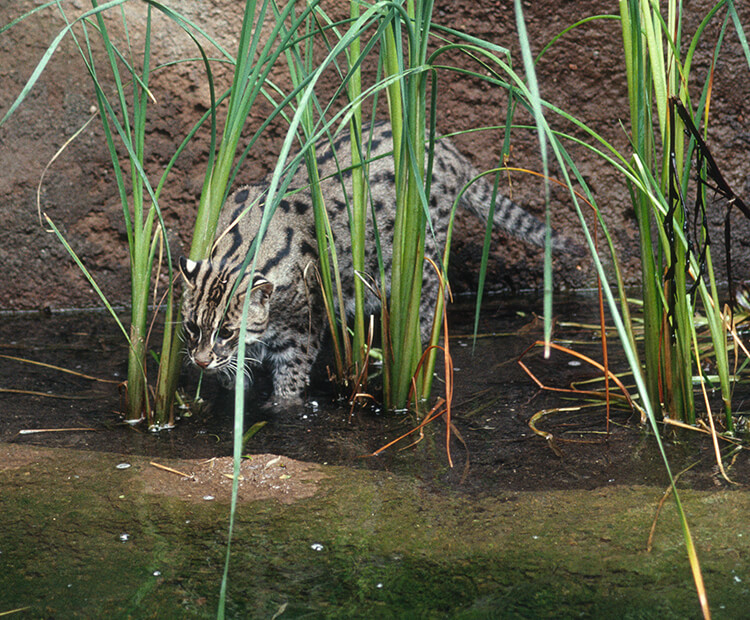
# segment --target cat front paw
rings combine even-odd
[[[304,406],[303,389],[278,389],[275,387],[271,399],[274,405],[280,408],[297,407]]]

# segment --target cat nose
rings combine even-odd
[[[193,361],[198,366],[203,369],[207,369],[210,364],[210,359],[201,359],[197,357],[195,357]]]

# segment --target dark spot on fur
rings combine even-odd
[[[247,199],[249,195],[249,191],[247,188],[240,190],[236,193],[234,197],[235,203],[240,204],[244,203]]]
[[[333,158],[333,152],[328,148],[323,154],[317,157],[317,163],[320,168],[325,164],[331,159]]]
[[[229,249],[225,252],[225,256],[233,256],[237,251],[243,243],[243,239],[240,231],[238,226],[234,226],[230,232],[232,243]]]
[[[282,341],[278,341],[272,342],[268,344],[268,348],[273,351],[282,351],[294,347],[295,343],[291,337]]]
[[[303,255],[310,256],[317,256],[317,251],[311,244],[304,240],[300,245],[300,251]]]
[[[281,260],[289,254],[291,248],[294,231],[291,227],[286,227],[286,242],[284,246],[260,268],[260,271],[264,273],[269,273],[270,270],[281,262]]]
[[[385,182],[394,183],[394,175],[392,171],[387,170],[376,173],[371,179],[371,184],[381,184]]]

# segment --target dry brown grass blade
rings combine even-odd
[[[440,398],[421,423],[412,429],[373,452],[370,456],[376,456],[415,432],[420,430],[435,419],[443,415],[445,410],[440,408],[445,402],[443,398]],[[406,448],[419,442],[415,441]]]
[[[594,360],[585,355],[563,346],[555,343],[549,343],[549,347],[577,358],[596,368],[609,376],[622,392],[622,394],[610,394],[609,398],[619,398],[625,400],[631,408],[635,409],[636,405],[632,399],[627,389],[616,375]],[[522,361],[524,357],[533,347],[545,345],[544,341],[537,340],[524,350],[519,357],[517,362],[521,367],[540,388],[547,391],[572,394],[580,396],[593,396],[599,398],[605,397],[604,393],[598,391],[580,390],[572,388],[560,388],[546,385],[540,381]]]
[[[744,343],[738,332],[731,307],[725,304],[724,311],[722,314],[725,326],[728,332],[732,337],[737,347],[745,354],[746,358],[750,359],[750,353]],[[735,349],[735,357],[734,374],[736,375],[739,364],[739,354]]]
[[[730,484],[737,484],[729,478],[725,470],[722,460],[721,453],[718,442],[718,434],[716,430],[711,409],[707,391],[700,367],[700,364],[697,364],[698,371],[700,379],[702,393],[704,398],[704,404],[706,408],[706,416],[708,419],[710,427],[710,434],[714,451],[716,462],[723,478]]]
[[[646,550],[649,554],[652,551],[653,541],[659,516],[664,505],[672,493],[672,486],[666,487],[666,489],[658,503],[648,537]]]
[[[69,138],[62,145],[44,167],[38,183],[36,194],[38,216],[40,225],[43,225],[41,202],[41,196],[44,179],[49,169],[53,164],[67,148],[88,126],[99,114],[98,109],[92,105],[91,111],[91,115],[87,121]]]
[[[536,423],[551,412],[550,410],[541,410],[534,414],[529,421],[528,424],[533,432],[546,440],[548,445],[553,452],[560,458],[564,457],[562,450],[557,446],[555,438],[552,433],[537,428]],[[561,409],[554,409],[555,413]]]
[[[706,388],[706,383],[703,377],[703,372],[701,367],[697,339],[693,334],[693,345],[696,358],[699,362],[696,366],[706,410],[706,414],[710,427],[710,433],[716,461],[719,470],[726,481],[731,484],[736,484],[728,476],[724,468],[722,460],[721,453],[718,442],[718,434],[716,430],[714,422],[708,395]]]
[[[446,431],[446,452],[449,465],[453,467],[450,449],[451,432],[454,427],[451,421],[451,410],[453,398],[454,377],[453,362],[450,353],[450,342],[446,310],[444,301],[443,306],[442,318],[437,316],[438,307],[436,305],[433,323],[442,320],[443,326],[443,336],[444,346],[438,348],[442,350],[444,359],[445,405]],[[425,259],[432,267],[439,280],[439,290],[445,292],[446,300],[452,302],[452,292],[439,267],[431,258],[427,257]],[[427,358],[427,352],[432,348],[430,347],[423,353],[414,375],[416,377]],[[412,394],[416,395],[416,391]]]
[[[669,485],[665,490],[658,504],[650,530],[649,537],[648,537],[646,550],[649,554],[652,549],[657,523],[662,509],[667,500],[673,492],[673,485]],[[687,472],[698,464],[697,460],[696,462],[679,472],[674,478],[674,483],[676,483],[683,473]],[[690,428],[694,428],[687,425]]]
[[[687,430],[709,435],[711,434],[711,430],[707,428],[692,425],[676,420],[669,418],[665,418],[661,421],[665,424]],[[717,433],[717,438],[721,439],[729,443],[736,445],[742,445],[742,441],[738,439]]]
[[[26,607],[21,607],[1,612],[0,613],[0,617],[8,616],[12,614],[19,613],[30,609],[30,606],[24,606]]]
[[[82,427],[76,428],[57,428],[35,429],[23,429],[18,431],[18,435],[22,435],[43,433],[54,432],[81,432],[98,431],[94,428]]]
[[[151,461],[149,464],[154,467],[185,478],[194,479],[194,475],[185,473],[170,467]]]
[[[439,417],[444,416],[446,423],[446,452],[449,465],[453,468],[453,463],[450,451],[451,433],[457,431],[451,419],[451,405],[453,398],[453,365],[449,347],[449,338],[447,322],[447,315],[444,311],[441,317],[434,316],[434,321],[442,320],[443,324],[444,346],[434,345],[427,348],[422,355],[412,377],[412,385],[409,396],[409,403],[414,399],[415,406],[417,406],[417,383],[416,379],[427,361],[429,353],[434,349],[443,351],[445,371],[445,398],[440,398],[417,426],[373,452],[371,456],[375,456],[419,430],[420,435],[417,439],[401,449],[406,449],[420,442],[423,437],[423,430],[426,425]],[[452,301],[452,294],[436,263],[429,258],[425,258],[435,271],[440,281],[441,289],[447,290],[448,298]],[[464,478],[468,470],[468,446],[467,448],[467,462],[465,467]],[[466,447],[465,441],[456,434],[462,444]]]
[[[369,372],[369,365],[370,355],[374,338],[374,315],[370,315],[367,338],[365,345],[365,350],[362,357],[364,361],[363,365],[354,380],[353,391],[350,400],[351,406],[350,415],[353,415],[356,404],[360,401],[370,400],[375,401],[375,397],[367,392],[367,387]]]
[[[81,378],[98,382],[114,384],[119,384],[121,381],[115,380],[103,379],[58,366],[24,358],[2,354],[0,354],[0,358],[38,366],[73,375]]]
[[[95,395],[84,395],[86,396],[76,395],[54,394],[30,390],[7,388],[0,388],[0,393],[4,393],[13,394],[34,396],[57,399],[70,400],[85,400],[99,397]]]

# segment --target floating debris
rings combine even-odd
[[[58,428],[36,429],[23,429],[18,431],[19,436],[20,435],[41,433],[54,432],[72,432],[93,431],[97,430],[93,428],[81,427],[83,428]]]

